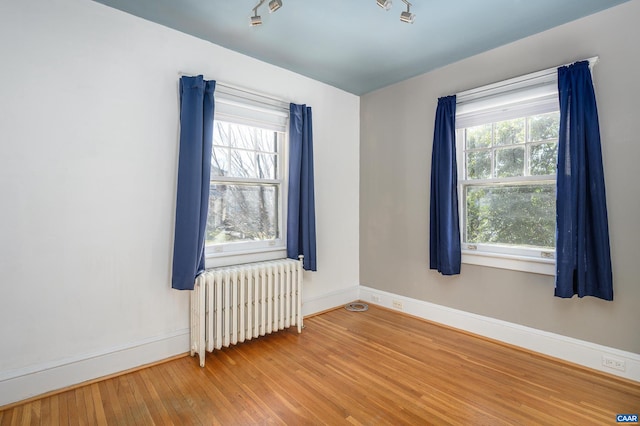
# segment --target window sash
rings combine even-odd
[[[469,242],[467,224],[468,217],[466,194],[467,188],[474,187],[480,187],[493,188],[502,186],[537,185],[554,185],[556,178],[556,174],[530,175],[530,157],[532,153],[532,147],[542,144],[556,141],[556,139],[541,141],[528,141],[528,122],[526,122],[524,142],[507,145],[496,145],[493,135],[491,144],[485,147],[466,149],[465,128],[457,129],[458,161],[459,175],[463,178],[458,181],[458,188],[461,211],[460,218],[462,261],[466,263],[552,275],[555,271],[554,266],[555,250],[548,247],[534,247],[523,245],[512,245],[497,243]],[[523,170],[521,176],[496,177],[496,151],[511,148],[524,148]],[[490,177],[481,179],[467,178],[467,153],[490,152],[491,163]],[[503,121],[507,118],[500,116],[497,121]],[[480,124],[490,124],[485,122]]]
[[[550,141],[542,141],[528,142],[528,117],[526,117],[524,142],[508,145],[496,145],[493,134],[491,144],[485,147],[466,149],[467,142],[464,128],[457,130],[457,144],[461,149],[458,153],[458,163],[459,175],[463,178],[458,180],[458,187],[461,212],[460,217],[461,241],[463,250],[470,250],[488,253],[538,257],[541,251],[548,252],[549,247],[534,247],[515,245],[509,245],[501,243],[484,243],[468,242],[468,236],[467,221],[468,217],[466,196],[468,187],[487,188],[540,185],[551,185],[555,183],[556,174],[538,175],[529,175],[529,168],[531,147],[542,143],[546,143]],[[508,148],[524,148],[523,167],[522,175],[503,177],[496,177],[496,152]],[[490,178],[469,178],[467,168],[467,153],[487,152],[491,154]],[[485,125],[494,123],[481,123]],[[545,254],[545,259],[550,258]]]
[[[210,179],[211,186],[218,185],[231,185],[262,186],[274,188],[275,210],[276,225],[275,238],[259,240],[226,241],[218,243],[208,243],[205,247],[205,254],[210,258],[229,255],[248,256],[260,256],[260,252],[266,254],[275,250],[284,250],[286,238],[286,184],[286,170],[284,166],[286,159],[286,125],[288,121],[288,114],[282,108],[276,109],[270,109],[256,102],[234,99],[230,100],[224,95],[216,97],[215,121],[260,128],[277,133],[276,145],[273,150],[266,151],[258,146],[254,148],[248,147],[236,147],[225,144],[214,144],[213,148],[219,150],[227,150],[227,156],[233,151],[246,153],[250,156],[260,155],[273,156],[275,163],[274,176],[262,178],[257,176],[225,176],[218,174],[213,170]],[[249,257],[247,261],[265,260],[264,257]],[[219,266],[217,262],[208,264],[212,266]],[[232,161],[229,156],[226,161]]]
[[[276,187],[275,213],[277,217],[276,230],[276,237],[272,239],[267,239],[255,241],[247,241],[212,243],[206,244],[206,247],[212,247],[208,252],[213,253],[218,253],[242,250],[241,251],[272,247],[284,247],[285,223],[283,218],[284,210],[284,193],[283,158],[280,152],[276,152],[276,179],[253,177],[221,176],[212,174],[210,178],[210,185],[238,185]],[[258,153],[261,151],[253,150],[247,150],[253,153]],[[279,149],[283,145],[280,140]],[[220,146],[223,148],[229,148],[226,146]]]

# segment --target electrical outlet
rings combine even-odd
[[[403,305],[401,301],[397,300],[393,300],[392,303],[393,308],[400,310],[404,309],[403,308]]]
[[[607,356],[603,356],[602,359],[602,363],[605,367],[621,371],[625,371],[626,369],[626,364],[624,360],[621,360],[613,358]]]
[[[380,296],[376,295],[373,295],[371,296],[372,302],[376,303],[380,303]]]

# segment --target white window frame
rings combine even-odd
[[[465,243],[465,222],[464,188],[468,184],[475,185],[533,181],[540,182],[555,180],[555,176],[528,176],[512,178],[496,178],[488,180],[465,180],[464,137],[460,137],[464,128],[527,116],[536,115],[559,110],[557,86],[557,67],[548,69],[485,86],[459,93],[456,97],[456,147],[458,171],[458,194],[460,213],[462,263],[550,275],[555,275],[555,250]],[[591,68],[598,61],[598,57],[589,58]]]
[[[278,167],[279,174],[275,180],[263,181],[279,186],[278,219],[279,236],[273,240],[238,242],[225,243],[205,246],[205,267],[210,268],[277,259],[286,257],[286,228],[288,165],[288,140],[289,104],[280,100],[248,90],[228,85],[216,84],[214,120],[267,129],[280,133],[278,152]],[[210,183],[250,183],[251,179],[228,177],[217,178],[212,175]]]

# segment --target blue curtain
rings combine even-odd
[[[287,258],[297,259],[300,254],[304,255],[303,264],[304,270],[317,271],[316,251],[315,212],[313,158],[312,113],[311,108],[304,105],[298,105],[290,103],[289,162],[288,208],[287,225]]]
[[[605,189],[598,118],[595,95],[588,62],[584,61],[558,69],[558,84],[560,107],[560,121],[558,151],[557,190],[557,208],[556,279],[555,296],[569,298],[576,294],[580,297],[593,296],[607,300],[613,300],[613,289]]]
[[[204,249],[209,193],[213,125],[215,81],[205,81],[202,76],[186,77],[180,79],[180,139],[175,230],[172,281],[172,287],[181,290],[192,290],[196,276],[204,270]]]
[[[438,98],[435,122],[431,169],[430,240],[430,269],[435,269],[444,275],[454,275],[460,273],[461,265],[461,252],[458,207],[455,126],[456,104],[456,95]]]

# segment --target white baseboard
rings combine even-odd
[[[358,299],[359,295],[359,286],[358,285],[321,295],[319,297],[308,299],[303,299],[303,303],[302,310],[303,316],[306,316],[314,314],[343,305]]]
[[[536,329],[458,310],[443,306],[382,291],[364,286],[359,286],[359,299],[364,302],[402,311],[408,314],[523,348],[586,367],[635,381],[640,382],[640,355],[633,353]],[[624,363],[624,372],[603,365],[604,357]],[[399,302],[403,309],[394,308],[394,301]]]
[[[0,407],[38,395],[123,371],[178,355],[189,351],[189,329],[184,329],[162,336],[151,338],[103,351],[35,365],[15,370],[0,372]]]

